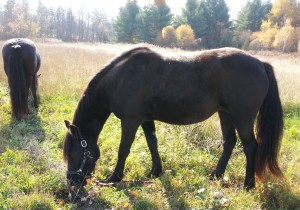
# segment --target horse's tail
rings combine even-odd
[[[25,75],[22,56],[21,57],[22,49],[20,45],[15,45],[10,49],[12,50],[10,59],[9,64],[9,74],[8,79],[10,90],[11,103],[13,116],[18,119],[22,118],[28,111],[27,101],[27,97],[26,93],[27,91],[26,86]]]
[[[256,152],[255,165],[255,171],[258,178],[262,178],[265,174],[267,167],[273,175],[279,177],[283,175],[278,165],[278,154],[283,131],[283,112],[281,102],[279,97],[279,93],[277,83],[273,69],[271,65],[267,63],[263,63],[269,80],[269,86],[267,94],[265,99],[259,111],[257,122],[257,136],[258,148]]]

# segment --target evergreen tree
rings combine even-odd
[[[29,21],[30,17],[31,16],[29,12],[30,12],[29,3],[27,0],[22,0],[22,11],[24,18],[26,22]]]
[[[38,6],[36,12],[36,21],[39,26],[40,30],[39,31],[39,36],[42,37],[47,37],[48,29],[49,25],[48,14],[48,8],[43,4],[41,0],[38,1]]]
[[[198,0],[187,0],[186,5],[185,3],[185,8],[182,9],[182,11],[184,19],[186,19],[186,24],[190,25],[192,28],[197,38],[203,37],[204,36],[208,26],[207,25],[206,19],[205,16],[208,15],[207,12],[208,11],[205,4],[204,5],[204,1],[199,2]]]
[[[122,42],[134,43],[136,41],[137,31],[137,25],[138,21],[137,16],[139,12],[140,8],[137,4],[137,0],[127,0],[126,4],[125,6],[120,8],[119,15],[116,20],[115,27],[117,37],[117,41]]]
[[[71,8],[70,7],[67,11],[66,18],[66,29],[65,27],[66,31],[64,37],[64,41],[68,41],[69,42],[73,41],[74,37],[75,29],[76,26],[74,25],[76,24],[74,14],[73,16],[73,12]]]
[[[181,15],[176,15],[171,19],[172,25],[175,29],[176,28],[180,26],[180,25],[184,25],[187,24],[187,20],[185,16]]]
[[[225,2],[225,0],[199,0],[201,1],[193,0],[188,0],[183,10],[183,14],[187,20],[187,24],[191,26],[196,35],[196,39],[201,40],[201,47],[211,48],[220,47],[225,45],[229,45],[231,41],[231,36],[229,32],[229,28],[231,24],[229,20],[229,11],[228,7]]]
[[[56,23],[55,12],[54,8],[49,8],[49,24],[47,32],[47,36],[50,38],[55,38],[57,33]]]
[[[13,9],[16,3],[16,0],[7,0],[6,4],[4,6],[4,13],[5,21],[6,23],[10,22],[13,18]]]
[[[144,7],[139,16],[139,24],[138,37],[140,41],[144,41],[150,43],[156,43],[157,36],[158,37],[161,33],[162,29],[166,26],[170,25],[171,20],[172,16],[170,9],[166,4],[161,3],[159,4],[152,4]]]
[[[56,33],[56,38],[59,39],[63,40],[64,39],[65,31],[65,25],[66,27],[65,21],[66,23],[65,16],[65,11],[62,7],[58,7],[55,12],[55,24],[57,31],[56,29],[57,35]]]
[[[248,1],[244,7],[239,11],[237,18],[235,21],[234,27],[234,31],[238,33],[242,31],[249,30],[252,32],[259,31],[261,26],[262,20],[266,19],[267,15],[270,11],[272,7],[272,5],[269,1],[264,3],[260,0],[251,0],[253,1]]]

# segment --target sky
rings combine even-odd
[[[103,9],[108,16],[114,17],[118,14],[120,6],[125,6],[126,0],[41,0],[44,5],[52,7],[62,6],[65,7],[72,7],[75,11],[82,7],[86,10],[92,10],[95,8],[101,10]],[[229,6],[231,19],[234,19],[241,8],[245,3],[246,5],[247,0],[225,0],[228,6]],[[170,7],[173,14],[181,14],[181,8],[185,6],[186,0],[166,0],[167,5]],[[137,0],[139,5],[142,6],[147,5],[153,2],[153,0]],[[30,4],[35,8],[37,4],[38,0],[29,0]],[[6,0],[0,0],[0,2],[6,2]]]

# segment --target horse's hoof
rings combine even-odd
[[[106,181],[109,183],[120,182],[122,180],[122,176],[117,176],[119,175],[112,174],[108,180]]]
[[[245,179],[244,188],[247,192],[248,191],[254,188],[255,188],[255,180],[253,179],[249,180],[251,181],[246,181]]]
[[[217,179],[218,180],[223,178],[224,174],[220,173],[217,173],[215,169],[211,174],[210,176],[210,180],[216,180]]]
[[[150,177],[156,177],[156,178],[160,176],[162,173],[162,168],[152,168],[148,177],[152,178]]]

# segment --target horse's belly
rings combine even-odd
[[[149,118],[167,123],[173,124],[177,124],[182,125],[191,124],[203,121],[210,117],[212,115],[217,111],[218,111],[218,107],[215,102],[213,105],[208,103],[204,104],[186,104],[182,103],[176,104],[167,104],[161,105],[158,107],[153,107],[150,113],[148,114]]]

